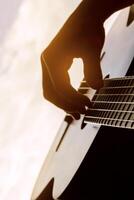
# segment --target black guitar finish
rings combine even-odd
[[[54,179],[52,179],[44,190],[37,199],[38,200],[53,200],[52,193],[54,181]]]
[[[90,200],[107,199],[105,200],[125,199],[127,200],[134,199],[134,184],[133,186],[134,178],[134,164],[133,160],[134,156],[134,130],[128,130],[120,128],[114,128],[102,126],[99,131],[93,143],[86,156],[74,177],[71,182],[69,186],[64,192],[59,199],[64,200]],[[128,70],[127,75],[134,75],[134,58]]]

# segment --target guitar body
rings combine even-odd
[[[134,199],[134,192],[133,188],[134,172],[133,158],[134,150],[134,129],[128,129],[109,127],[98,125],[88,123],[82,130],[81,127],[84,115],[79,121],[73,120],[69,126],[64,120],[58,133],[42,168],[34,189],[31,200],[51,200],[55,199],[68,200],[79,200],[98,199],[97,197],[104,199],[120,199],[124,197],[127,199]],[[130,24],[130,21],[129,17],[130,13],[130,8],[126,8],[121,12],[108,35],[105,42],[102,53],[104,55],[101,62],[104,77],[109,74],[111,78],[120,77],[127,75],[134,75],[134,63],[133,59],[134,55],[134,23],[132,19]],[[91,90],[90,95],[92,99],[93,94]]]

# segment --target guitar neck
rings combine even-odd
[[[88,109],[86,114],[84,118],[84,123],[86,123],[90,122],[99,124],[104,125],[117,127],[128,128],[134,129],[134,76],[130,76],[132,77],[117,78],[111,79],[105,79],[104,82],[104,87],[100,89],[100,91],[93,96],[92,103],[93,104],[92,108]],[[87,94],[89,89],[85,81],[83,81],[79,89],[79,91],[84,91],[85,94]]]

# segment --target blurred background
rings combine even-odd
[[[0,200],[29,200],[37,177],[40,169],[55,136],[65,114],[65,113],[45,100],[44,99],[42,93],[42,80],[40,61],[40,54],[42,51],[50,42],[67,18],[80,2],[80,0],[56,0],[58,1],[50,0],[1,0],[0,5]],[[75,66],[70,71],[73,85],[77,87],[82,77],[82,61],[78,59],[75,59],[73,65],[77,65],[77,77],[76,75]],[[106,22],[106,32],[108,32],[118,13]]]

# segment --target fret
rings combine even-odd
[[[118,80],[112,80],[114,79],[107,80],[107,78],[104,82],[104,86],[108,87],[106,86],[111,87],[115,87],[119,84],[120,80],[116,81]]]
[[[130,115],[128,114],[124,114],[123,118],[125,119],[129,119]],[[129,105],[130,106],[126,105],[125,105],[124,110],[130,110],[128,109],[132,107]],[[134,90],[133,89],[132,87],[130,91],[132,94]],[[129,96],[128,99],[124,100],[127,101],[129,100]],[[134,105],[133,106],[134,108]]]
[[[129,120],[131,116],[132,111],[131,113],[132,110],[133,112],[134,108],[134,104],[131,105],[130,103],[129,106],[127,104],[127,111],[131,111],[129,112],[127,112],[125,113],[124,118],[124,119]],[[125,125],[127,128],[127,123],[129,122],[126,122]]]
[[[124,116],[124,120],[129,120],[131,113],[127,112],[126,112]],[[130,111],[130,108],[131,104],[127,104],[126,106],[125,104],[125,111]],[[127,126],[127,122],[122,122],[121,126],[122,125]],[[123,125],[123,123],[124,123],[124,124]]]
[[[126,114],[126,112],[122,112],[121,116],[120,114],[120,119],[124,119]],[[128,101],[129,97],[130,96],[125,96],[124,101]],[[124,110],[126,109],[126,105],[123,105],[125,106],[121,108]],[[127,124],[125,122],[121,122],[120,124],[122,127],[123,123]]]
[[[128,102],[130,102],[134,103],[134,96],[129,96]]]
[[[84,122],[90,121],[94,123],[98,123],[103,125],[114,126],[119,127],[134,128],[134,76],[132,77],[117,78],[111,79],[105,79],[104,82],[104,87],[99,90],[94,96],[91,102],[92,102],[92,108],[88,109],[88,110],[84,118]],[[79,88],[82,90],[89,90],[89,87],[85,85],[83,87],[83,85]]]
[[[120,109],[122,112],[122,108],[123,108],[125,104],[119,104],[116,108],[118,111],[119,112],[116,112],[114,117],[112,118],[118,119],[120,115],[120,112],[119,114]],[[115,119],[113,122],[113,125],[116,125],[117,121]]]
[[[129,119],[133,121],[134,121],[134,113],[131,113],[130,118]]]
[[[129,76],[131,77],[127,76],[126,77],[116,78],[109,79],[108,77],[108,79],[104,79],[104,86],[114,86],[114,87],[118,85],[119,86],[128,86],[129,85],[134,86],[134,76]],[[84,85],[85,83],[87,85],[85,80],[84,79],[81,83]]]
[[[114,112],[127,113],[134,113],[133,109],[132,111],[118,110],[114,110],[110,109],[112,110],[108,109],[110,110],[104,109],[98,109],[94,108],[90,108],[87,110],[87,114],[90,114],[96,112],[106,112],[104,111],[109,112],[107,111]]]
[[[131,78],[130,81],[128,78],[126,81],[126,85],[130,86],[131,82]]]
[[[111,102],[103,101],[90,101],[93,103],[108,104],[131,104],[129,105],[134,104],[134,102],[128,101],[130,102],[126,102],[116,101]]]
[[[128,94],[132,94],[134,91],[134,87],[132,86],[125,87],[127,86],[123,87],[117,87],[113,88],[115,87],[110,87],[106,88],[104,87],[100,89],[99,94],[126,94],[124,93]]]
[[[131,104],[129,108],[130,111],[134,111],[134,104]]]
[[[132,128],[134,123],[134,113],[131,113],[129,119],[130,120],[132,120],[133,122],[131,125]]]
[[[86,117],[88,117],[92,118],[92,116],[95,120],[93,121],[95,122],[108,125],[119,126],[117,127],[121,126],[125,126],[126,124],[126,122],[134,120],[133,117],[134,119],[134,112],[128,111],[123,111],[119,110],[121,111],[116,110],[112,111],[114,110],[110,110],[94,109],[89,109],[88,111],[88,115],[87,113],[84,120],[85,122]],[[113,113],[119,114],[126,113],[129,115],[131,114],[131,116],[129,120],[120,118],[120,115],[117,116],[119,117],[113,118]],[[106,115],[104,114],[108,113],[108,117],[106,117]],[[115,120],[110,120],[110,119],[114,119]]]
[[[134,86],[134,79],[130,80],[130,85],[133,86]]]
[[[124,115],[123,111],[125,106],[125,104],[123,104],[120,106],[120,110],[121,108],[122,112],[120,112],[118,110],[117,119],[122,119],[123,121],[123,113]],[[115,124],[116,125],[118,126],[122,124],[121,123],[120,121],[116,121]],[[126,98],[127,96],[126,97],[122,96],[122,101],[126,101],[128,99]]]
[[[133,88],[134,90],[134,86],[118,86],[114,87],[104,87],[100,89],[99,93],[104,90],[106,90],[108,93],[108,89],[109,90],[115,89],[113,90],[120,89],[129,89]],[[91,88],[88,86],[80,86],[79,89],[82,90],[86,90]]]
[[[130,113],[125,113],[124,120],[126,120],[126,121],[122,121],[120,125],[123,126],[125,126],[126,128],[127,122],[127,120],[129,120]]]
[[[116,103],[115,105],[114,103],[113,109],[115,110],[119,110],[119,107],[121,111],[122,109],[122,105],[119,105],[117,109]],[[118,112],[114,112],[112,116],[109,116],[115,119],[118,119]],[[115,122],[117,121],[113,120],[111,122],[111,126],[113,124],[114,125],[117,123]],[[116,88],[116,92],[119,93],[120,89],[119,87],[118,90]],[[119,101],[120,97],[119,95],[117,98],[117,101]],[[124,104],[123,103],[123,105],[124,105]]]
[[[120,104],[117,106],[116,107],[116,103],[114,107],[116,110],[122,110],[122,109],[123,106],[121,106],[125,104]],[[112,118],[117,119],[119,118],[119,114],[118,113],[120,112],[114,112],[113,116],[112,117]],[[116,122],[118,121],[114,120],[112,122],[113,125],[116,125]],[[118,96],[117,101],[120,101],[120,96]],[[119,91],[117,91],[119,94],[120,89],[119,87]],[[120,93],[121,93],[121,92],[120,91]],[[123,99],[123,101],[124,101],[124,100]]]
[[[91,101],[91,102],[95,103],[93,104],[95,108],[109,109],[109,105],[110,106],[112,111],[113,106],[114,104],[117,108],[118,107],[122,104],[124,104],[129,107],[130,106],[134,106],[134,102],[130,103],[132,102],[114,102],[100,101]]]
[[[134,79],[130,80],[130,85],[133,86],[134,86]]]
[[[101,123],[101,120],[100,120],[103,114],[103,113],[100,112],[99,117],[98,115],[99,119],[98,117],[98,123]],[[95,100],[95,102],[98,98],[98,96],[95,97],[94,95],[93,100]],[[94,108],[94,104],[93,102],[93,106]],[[100,103],[99,106],[100,108]]]
[[[96,123],[96,119],[98,119],[98,117],[92,116],[85,116],[84,122],[87,123],[91,123],[89,122]],[[128,122],[127,127],[127,128],[131,128],[134,129],[133,124],[133,120],[124,120],[118,119],[119,122],[126,121],[124,122]],[[102,123],[99,124],[110,126],[121,127],[121,126],[117,124],[115,125],[110,125],[108,122],[107,124],[105,120],[105,123],[100,122]],[[108,120],[112,121],[110,120],[114,121],[117,119],[109,118],[104,118],[108,121]],[[127,126],[122,127],[124,128]],[[103,119],[102,117],[101,119]]]
[[[115,105],[109,106],[109,112],[106,114],[106,116],[105,116],[106,118],[109,117],[109,118],[113,118],[113,115],[115,115],[116,112],[113,111],[111,112],[110,110],[111,109],[111,107],[113,107],[113,109],[112,110],[115,110]],[[113,121],[112,120],[107,122],[107,123],[112,124]],[[111,101],[113,101],[113,97],[111,97]],[[110,99],[109,100],[110,100]],[[110,104],[111,105],[111,104]],[[106,120],[105,120],[106,121]]]
[[[122,94],[124,93],[120,94],[108,94],[104,93],[106,94],[96,94],[93,96],[110,96],[108,97],[113,96],[134,96],[134,94]]]
[[[131,114],[128,112],[122,112],[119,118],[124,120],[127,113],[128,116],[129,115]],[[123,124],[124,123],[124,125],[127,123],[124,122],[122,122],[120,124],[121,127]],[[124,107],[121,109],[125,110],[126,108],[125,104]]]
[[[134,80],[134,76],[133,75],[131,76],[119,77],[115,78],[117,77],[110,79],[104,79],[107,80],[112,80],[110,81],[118,80],[116,81],[123,80]]]
[[[133,112],[134,110],[134,104],[131,104],[129,108],[129,110]],[[134,101],[134,97],[133,96],[132,103]],[[129,120],[131,118],[131,114],[130,113]],[[132,124],[133,127],[134,123],[134,121]]]
[[[98,122],[102,123],[101,122],[101,118],[105,117],[104,116],[104,112],[98,112],[101,114],[98,114]]]
[[[126,128],[130,128],[134,129],[133,124],[133,122],[129,122],[129,120],[126,125]]]
[[[120,87],[123,87],[123,86],[128,86],[128,85],[134,86],[134,80],[129,79],[129,81],[128,80],[119,80],[119,81],[115,80],[115,81],[112,81],[112,79],[111,78],[109,82],[107,82],[106,81],[104,82],[104,87],[119,87],[120,86]],[[127,81],[129,82],[127,83]],[[128,84],[128,83],[130,83]]]
[[[110,109],[112,110],[102,109],[98,109],[90,108],[88,111],[89,116],[87,114],[86,117],[94,117],[93,118],[93,120],[95,116],[96,117],[94,121],[95,122],[108,125],[109,123],[109,125],[118,126],[118,127],[123,126],[125,127],[126,125],[127,124],[127,128],[129,126],[130,128],[130,124],[129,117],[131,114],[131,118],[130,119],[132,124],[132,121],[134,117],[134,112],[129,110],[116,110]],[[123,114],[121,113],[125,114],[125,119],[122,119],[120,118],[120,114]],[[134,111],[134,103],[133,105],[129,104],[128,104],[132,111],[132,108]],[[125,106],[125,104],[118,104],[119,106],[121,105]],[[113,118],[114,114],[116,114],[116,118]],[[128,125],[127,123],[128,122]]]
[[[107,113],[105,109],[103,112],[100,113],[103,113],[101,117],[102,117],[102,121],[101,119],[102,123],[104,123],[108,110]],[[100,110],[102,110],[101,108]]]
[[[110,103],[107,110],[105,110],[105,114],[104,117],[105,118],[107,118],[109,116],[110,118],[109,114],[110,115],[109,109],[110,110],[112,106]],[[104,121],[103,119],[104,123],[106,123],[108,122],[104,119]],[[107,111],[108,109],[108,112],[106,112]]]
[[[125,97],[129,97],[130,100],[128,101],[131,102],[132,97],[133,99],[134,94],[119,94],[121,95],[117,94],[95,94],[93,100],[93,101],[97,100],[102,101],[107,101],[108,100],[110,102],[123,102],[122,98],[123,100],[123,97],[127,96]]]

